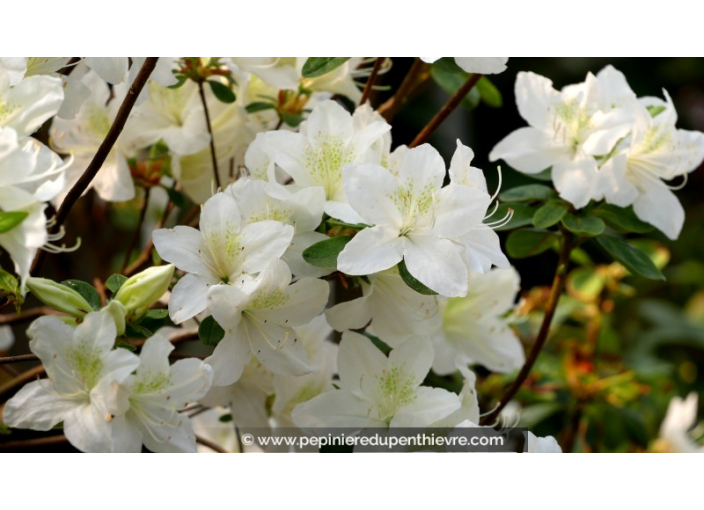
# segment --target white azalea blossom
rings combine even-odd
[[[487,74],[497,74],[505,71],[508,57],[454,57],[455,63],[463,70],[468,73]],[[433,63],[442,57],[420,57],[424,62]]]
[[[446,171],[444,162],[438,152],[428,144],[407,151],[396,175],[379,165],[365,164],[348,166],[344,173],[344,186],[350,205],[365,223],[373,226],[358,233],[338,256],[338,269],[344,273],[354,275],[368,275],[391,268],[403,260],[411,274],[430,289],[446,296],[466,296],[468,271],[487,271],[493,264],[505,267],[508,263],[499,246],[498,237],[484,221],[491,199],[487,192],[478,187],[462,185],[458,183],[442,187]]]
[[[458,396],[443,389],[420,386],[430,369],[433,355],[430,343],[421,337],[414,337],[392,351],[388,358],[367,338],[356,333],[347,331],[343,335],[338,354],[339,390],[325,392],[312,399],[297,406],[293,412],[293,419],[296,425],[302,429],[318,427],[419,427],[428,426],[450,415],[461,408],[461,402]]]
[[[555,438],[551,436],[543,437],[536,437],[530,430],[527,434],[527,453],[562,453],[562,450]]]
[[[361,282],[363,296],[347,302],[340,303],[326,311],[326,316],[331,325],[338,331],[344,331],[350,329],[360,329],[371,323],[368,331],[377,336],[391,347],[396,347],[411,337],[417,335],[431,335],[439,326],[440,314],[437,297],[421,294],[410,288],[402,279],[397,270],[391,269],[369,276],[370,283]]]
[[[127,411],[113,420],[112,431],[116,446],[120,451],[139,452],[143,443],[152,452],[196,452],[195,436],[189,418],[180,412],[191,402],[195,402],[206,394],[212,382],[212,371],[209,365],[196,358],[181,360],[169,366],[169,354],[175,347],[163,336],[157,334],[147,339],[141,351],[136,372],[124,384],[129,394],[129,407]]]
[[[242,225],[240,212],[233,198],[226,193],[218,193],[204,204],[200,218],[200,230],[185,226],[177,226],[173,229],[160,229],[153,232],[154,245],[161,257],[187,273],[176,285],[169,300],[169,311],[172,320],[178,324],[206,310],[208,290],[214,285],[242,285],[281,256],[288,247],[293,236],[293,227],[271,220],[266,220]]]
[[[695,442],[690,431],[697,422],[698,396],[693,392],[684,399],[677,397],[672,398],[668,406],[665,417],[660,427],[659,437],[654,444],[654,450],[664,452],[691,453],[704,453],[704,448]]]
[[[5,406],[3,417],[5,424],[11,427],[46,431],[63,421],[64,433],[73,446],[85,452],[104,452],[120,450],[120,445],[113,440],[111,421],[129,408],[128,393],[122,385],[139,364],[138,357],[126,349],[113,349],[116,335],[115,324],[109,314],[96,312],[87,315],[83,323],[73,329],[57,317],[47,316],[37,319],[27,331],[31,338],[30,349],[40,358],[49,378],[32,382],[23,387]]]
[[[519,274],[512,268],[507,269],[495,269],[485,274],[474,273],[470,275],[466,297],[444,299],[440,301],[441,325],[432,337],[435,351],[433,370],[437,373],[443,375],[455,372],[458,364],[480,364],[493,371],[506,373],[519,368],[524,364],[525,358],[524,350],[519,340],[508,324],[507,313],[513,309],[515,296],[519,288]]]
[[[293,328],[305,325],[322,312],[328,300],[329,286],[327,282],[311,278],[303,278],[291,285],[291,272],[283,261],[275,260],[256,277],[247,281],[239,287],[228,285],[219,285],[211,288],[207,295],[208,307],[214,318],[225,331],[225,336],[218,344],[213,355],[205,360],[212,365],[215,373],[214,384],[219,386],[232,384],[238,380],[246,364],[254,356],[267,368],[275,373],[298,376],[311,372],[304,346]]]

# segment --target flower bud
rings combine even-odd
[[[93,310],[89,303],[77,292],[69,287],[44,278],[31,277],[27,279],[27,286],[32,294],[36,296],[42,303],[58,311],[66,313],[75,317],[81,318]]]
[[[117,335],[119,336],[125,333],[126,325],[126,317],[128,314],[127,308],[120,302],[112,299],[101,311],[101,313],[108,313],[113,319],[116,326]]]
[[[174,270],[174,266],[170,263],[169,265],[157,266],[149,268],[129,278],[120,288],[114,298],[123,304],[131,315],[140,315],[139,311],[144,310],[150,305],[158,300],[168,288],[172,278]]]

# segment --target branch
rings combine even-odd
[[[0,325],[11,324],[28,320],[31,320],[46,315],[53,315],[58,313],[55,310],[47,306],[41,306],[39,307],[31,308],[23,311],[18,314],[17,313],[0,315]]]
[[[402,105],[405,99],[415,87],[417,77],[425,65],[417,56],[412,65],[398,89],[395,95],[379,107],[378,113],[384,117],[386,121],[390,123]]]
[[[215,443],[209,440],[204,438],[197,435],[196,436],[196,442],[205,446],[218,453],[229,453],[221,447]]]
[[[385,57],[377,57],[369,77],[366,84],[361,98],[359,104],[361,106],[369,99],[373,86],[383,62],[385,59]]]
[[[122,131],[140,93],[156,65],[158,57],[148,57],[145,61],[122,103],[112,124],[105,138],[99,147],[88,167],[68,193],[57,212],[55,224],[53,228],[54,233],[58,232],[68,216],[69,212],[91,183],[104,163]],[[40,251],[32,268],[33,275],[41,266],[46,252]]]
[[[559,259],[546,306],[546,311],[539,332],[525,363],[518,375],[500,401],[497,407],[490,413],[482,418],[481,424],[485,425],[493,423],[503,409],[518,391],[529,375],[539,355],[547,340],[550,328],[560,297],[563,292],[572,249],[572,238],[570,233],[563,231],[563,237]]]
[[[425,142],[437,129],[444,121],[456,108],[464,98],[472,89],[483,75],[475,73],[471,75],[459,89],[455,93],[435,116],[423,129],[410,144],[409,148],[415,147]]]
[[[203,85],[203,81],[198,81],[198,88],[205,115],[207,129],[210,136],[210,149],[216,186],[219,191],[222,188],[219,174],[217,160],[216,156],[214,136],[213,135],[210,117]]]
[[[38,357],[34,354],[25,354],[21,355],[6,357],[0,357],[0,365],[14,363],[30,361],[38,361]]]
[[[68,440],[64,434],[23,440],[10,441],[5,443],[0,442],[0,450],[23,450],[27,448],[49,446],[66,443]]]

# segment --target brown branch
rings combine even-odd
[[[221,190],[221,184],[218,167],[215,148],[215,144],[210,117],[203,85],[203,81],[198,81],[198,88],[205,115],[206,123],[208,132],[210,135],[210,149],[213,166],[213,170],[217,189]]]
[[[6,397],[11,397],[16,391],[19,388],[28,382],[35,380],[45,373],[45,368],[41,365],[22,373],[1,386],[0,387],[0,402],[6,401]]]
[[[374,83],[375,82],[380,69],[386,57],[377,57],[369,77],[366,84],[361,98],[359,104],[361,106],[369,99]]]
[[[229,453],[221,447],[215,443],[211,441],[200,436],[196,435],[196,442],[205,446],[218,453]]]
[[[47,306],[42,306],[38,307],[32,308],[23,311],[18,314],[17,313],[0,315],[0,325],[11,324],[34,319],[46,315],[52,315],[57,314],[57,311]]]
[[[426,64],[416,57],[412,65],[398,89],[394,95],[378,108],[378,113],[384,117],[387,122],[391,122],[407,97],[417,85],[417,78]]]
[[[0,450],[22,450],[28,448],[50,446],[69,442],[65,435],[61,434],[62,435],[56,435],[30,439],[5,442],[6,443],[0,442]]]
[[[572,238],[570,232],[564,231],[558,264],[556,269],[547,303],[544,317],[538,334],[524,365],[516,378],[499,402],[498,406],[487,415],[482,418],[481,425],[487,425],[493,423],[503,409],[515,395],[528,377],[538,357],[548,338],[551,323],[555,313],[559,300],[564,289],[572,248]]]
[[[89,186],[103,165],[124,127],[139,95],[156,65],[159,57],[147,57],[124,99],[108,132],[85,171],[67,194],[57,213],[53,233],[59,232],[71,209]],[[46,252],[40,251],[34,262],[31,273],[35,274],[41,268]]]
[[[0,357],[0,365],[30,361],[38,361],[38,357],[34,354],[25,354],[23,355],[19,355],[7,357]]]
[[[122,266],[120,272],[124,272],[128,266],[132,252],[137,244],[140,237],[142,228],[147,212],[149,202],[150,188],[145,188],[145,192],[143,204],[141,208],[139,219],[126,251]]]
[[[482,75],[477,73],[471,75],[459,89],[455,93],[435,116],[423,129],[410,144],[409,148],[415,147],[425,142],[437,129],[444,121],[456,108],[477,83],[481,79]]]

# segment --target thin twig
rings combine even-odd
[[[560,298],[563,292],[572,249],[572,235],[565,231],[563,235],[559,259],[546,306],[545,314],[538,334],[524,365],[515,379],[494,410],[482,418],[481,424],[485,425],[493,423],[503,409],[518,391],[529,375],[538,357],[548,338],[551,323],[553,318]]]
[[[68,193],[62,203],[57,213],[53,233],[59,232],[70,211],[91,183],[107,158],[123,129],[139,95],[156,65],[159,57],[147,57],[123,101],[107,134],[87,168]],[[41,267],[46,252],[40,251],[35,260],[31,271],[34,275]]]
[[[366,84],[361,98],[359,104],[361,106],[369,99],[374,83],[375,82],[380,69],[386,57],[377,57],[369,77]]]
[[[482,75],[477,73],[471,75],[459,89],[455,93],[435,116],[423,129],[410,144],[409,148],[415,147],[425,142],[437,129],[444,121],[456,108],[477,83],[481,79]]]
[[[417,56],[412,65],[398,89],[396,93],[388,100],[378,108],[378,113],[385,118],[387,122],[391,122],[416,83],[416,79],[419,74],[425,65]]]
[[[207,129],[210,136],[210,149],[216,186],[218,190],[221,189],[221,184],[218,167],[215,146],[215,144],[210,117],[203,85],[203,81],[198,81],[198,88],[205,115]]]
[[[200,436],[196,435],[196,442],[205,446],[218,453],[229,453],[221,447],[215,443],[211,441]]]
[[[37,447],[50,446],[69,442],[65,435],[61,434],[62,435],[57,435],[30,439],[5,442],[6,443],[0,442],[0,450],[18,450]]]
[[[38,357],[34,354],[25,354],[23,355],[19,355],[7,357],[0,357],[0,365],[30,361],[38,361]]]
[[[17,313],[0,315],[0,325],[11,324],[31,320],[46,315],[52,315],[57,314],[56,310],[46,306],[42,306],[24,310],[18,314]]]
[[[145,219],[149,201],[150,192],[150,188],[145,188],[145,193],[143,203],[137,225],[127,248],[120,272],[123,273],[128,266],[132,252],[137,244],[140,237],[143,224]]]

